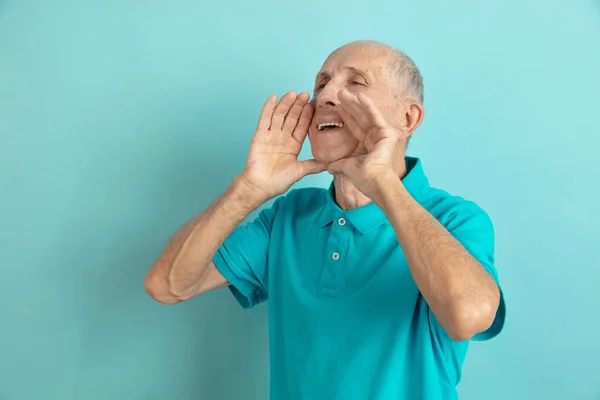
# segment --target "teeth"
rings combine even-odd
[[[328,127],[343,127],[346,125],[342,122],[330,122],[326,123],[322,123],[318,125],[318,130],[321,131],[325,128]]]

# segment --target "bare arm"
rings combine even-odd
[[[388,217],[396,233],[399,242],[405,254],[415,282],[440,323],[454,340],[467,340],[476,334],[485,331],[493,323],[500,300],[499,288],[491,276],[483,267],[439,222],[414,200],[395,175],[390,174],[388,179],[380,179],[380,193],[375,200]]]
[[[396,126],[391,125],[372,100],[364,93],[352,94],[343,90],[338,93],[338,111],[356,138],[362,140],[367,151],[364,155],[342,159],[330,164],[328,169],[331,173],[348,175],[356,187],[375,202],[384,212],[392,224],[399,242],[405,254],[414,280],[437,319],[453,340],[465,340],[487,329],[493,323],[500,300],[499,288],[481,264],[432,216],[411,196],[399,179],[399,160],[404,160],[404,149],[409,136],[423,119],[422,105],[409,97],[403,100],[397,112],[402,117]]]
[[[173,304],[213,289],[230,285],[216,268],[212,260],[215,254],[230,233],[246,218],[248,214],[261,205],[263,200],[251,186],[246,182],[244,177],[240,175],[222,195],[206,209],[184,225],[171,239],[152,266],[145,280],[145,288],[154,299],[162,303]]]
[[[297,94],[289,91],[278,104],[276,96],[271,96],[264,105],[255,135],[252,140],[245,169],[241,174],[237,176],[231,186],[209,207],[187,223],[174,235],[152,266],[145,279],[145,289],[156,300],[163,303],[174,304],[210,290],[229,285],[211,260],[226,239],[247,215],[266,201],[288,190],[292,184],[308,174],[313,174],[325,170],[325,165],[314,160],[299,161],[298,156],[307,135],[308,129],[314,110],[308,102],[309,97],[308,93]]]

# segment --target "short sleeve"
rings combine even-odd
[[[478,341],[488,340],[498,335],[502,330],[504,325],[506,310],[504,295],[496,268],[495,263],[494,227],[490,218],[486,212],[473,202],[466,202],[455,208],[452,213],[445,226],[448,230],[483,267],[492,277],[498,286],[501,298],[493,323],[487,330],[474,336],[471,340]]]
[[[248,309],[268,299],[268,254],[273,223],[284,197],[279,197],[271,207],[263,209],[255,219],[247,224],[238,226],[226,239],[213,258],[213,262],[219,271],[231,285],[229,289],[242,307]]]

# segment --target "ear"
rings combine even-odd
[[[424,118],[424,109],[421,103],[411,99],[408,99],[405,104],[404,111],[400,124],[399,128],[402,134],[402,138],[408,138],[419,125],[420,125]]]

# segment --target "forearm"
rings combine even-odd
[[[453,338],[464,340],[488,328],[492,323],[499,301],[499,290],[494,280],[474,257],[430,214],[408,193],[396,177],[383,181],[376,201],[388,217],[396,233],[397,237],[406,257],[415,282],[440,323]]]
[[[250,187],[241,175],[236,177],[230,187],[206,209],[185,224],[169,241],[162,252],[152,266],[146,278],[146,287],[152,287],[153,292],[157,292],[155,297],[162,297],[167,302],[174,302],[185,299],[209,289],[203,287],[214,272],[210,272],[211,261],[218,249],[235,228],[255,209],[259,207],[266,199]]]

